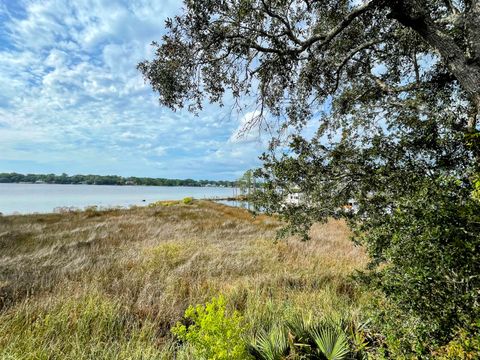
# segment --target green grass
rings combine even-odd
[[[17,308],[2,315],[0,325],[0,358],[5,359],[159,359],[162,355],[160,349],[156,345],[157,340],[154,322],[137,319],[123,309],[120,303],[108,299],[100,295],[92,294],[80,298],[58,299],[53,303],[46,304],[26,302]]]
[[[312,228],[312,241],[302,242],[294,238],[275,243],[275,232],[281,225],[277,219],[263,215],[253,218],[248,211],[203,201],[194,201],[187,204],[179,202],[125,210],[94,210],[53,214],[0,217],[0,359],[171,359],[177,352],[177,358],[193,358],[188,347],[178,350],[169,328],[180,320],[189,305],[203,304],[219,294],[224,296],[230,309],[239,310],[252,332],[275,319],[289,319],[301,313],[310,313],[319,319],[325,317],[359,318],[367,295],[359,293],[348,278],[354,271],[364,267],[367,259],[361,248],[355,247],[348,239],[349,233],[343,221],[332,221]]]

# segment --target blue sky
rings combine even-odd
[[[0,0],[0,172],[41,173],[76,173],[108,174],[176,178],[213,179],[234,179],[248,169],[259,165],[258,156],[265,148],[265,142],[257,131],[238,140],[235,134],[250,114],[238,114],[227,105],[224,109],[210,104],[196,117],[186,111],[174,112],[160,107],[155,96],[136,69],[137,62],[152,57],[151,40],[161,40],[165,18],[175,16],[180,10],[181,2],[177,0],[92,1],[88,0],[32,0],[28,1]]]

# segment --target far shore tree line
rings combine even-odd
[[[124,177],[113,175],[74,175],[70,176],[64,173],[60,175],[50,174],[32,174],[4,173],[0,173],[0,183],[29,183],[62,184],[76,184],[99,185],[129,185],[152,186],[170,186],[213,187],[236,187],[236,181],[212,180],[175,179],[138,177]]]

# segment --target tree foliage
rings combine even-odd
[[[369,286],[381,289],[395,308],[389,306],[388,312],[377,319],[384,334],[396,343],[400,342],[399,351],[405,355],[409,352],[428,354],[436,347],[446,344],[458,329],[468,328],[471,322],[480,320],[479,298],[480,278],[480,202],[472,198],[470,190],[455,180],[442,178],[431,181],[425,181],[423,186],[419,186],[417,192],[397,201],[396,207],[382,220],[360,222],[356,227],[360,241],[366,245],[375,262],[380,265],[364,278]]]
[[[252,170],[247,170],[237,181],[237,187],[239,188],[241,196],[242,195],[250,195],[252,191],[253,189],[254,191],[256,186],[255,181],[255,179]]]
[[[265,180],[265,190],[257,198],[268,212],[281,214],[290,223],[285,232],[297,232],[306,236],[312,223],[331,216],[347,218],[357,234],[356,240],[366,245],[372,258],[372,273],[391,302],[409,316],[433,324],[420,334],[426,342],[431,334],[445,344],[454,326],[462,326],[465,317],[477,315],[479,306],[478,259],[478,181],[480,170],[480,141],[479,128],[480,94],[480,0],[209,0],[203,1],[185,0],[183,14],[167,21],[167,33],[160,43],[154,43],[156,54],[153,60],[140,63],[138,67],[159,95],[160,103],[174,109],[186,106],[198,112],[205,100],[220,103],[226,93],[240,103],[246,98],[255,100],[257,115],[248,126],[279,123],[279,136],[275,136],[268,152],[263,155],[264,166],[255,174]],[[284,204],[286,194],[301,191],[306,201],[302,204]],[[356,212],[344,211],[344,205],[352,201],[357,205]],[[431,302],[434,293],[446,302],[444,310],[438,301]],[[314,134],[308,131],[313,123],[318,125]]]

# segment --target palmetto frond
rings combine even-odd
[[[309,316],[301,315],[297,316],[287,322],[286,325],[290,333],[293,335],[295,343],[313,345],[311,337],[311,333],[318,324],[315,320],[311,314],[307,315]]]
[[[324,325],[319,328],[313,330],[311,334],[313,340],[317,348],[317,353],[323,358],[327,360],[342,360],[346,358],[350,351],[348,340],[343,330],[340,328],[333,325]]]
[[[256,336],[255,340],[249,347],[250,352],[256,359],[265,360],[282,360],[289,352],[289,344],[286,329],[281,326],[277,325],[272,327],[269,331],[262,331]]]

